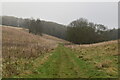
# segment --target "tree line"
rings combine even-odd
[[[93,43],[105,41],[114,40],[118,39],[118,30],[120,30],[120,29],[114,29],[116,28],[112,29],[107,29],[107,27],[101,24],[95,24],[91,22],[88,22],[88,20],[83,18],[81,18],[76,20],[72,22],[71,22],[67,28],[67,37],[68,41],[70,41],[74,43],[80,44],[84,44]]]
[[[60,38],[65,39],[66,38],[65,33],[66,35],[66,29],[67,29],[65,25],[63,25],[53,22],[44,21],[39,19],[28,18],[22,19],[24,18],[19,18],[11,16],[0,16],[1,19],[2,17],[2,25],[11,26],[16,27],[20,27],[29,29],[29,33],[30,32],[34,34],[38,34],[42,35],[42,33],[43,33],[54,36]]]
[[[71,22],[69,25],[64,25],[53,22],[44,21],[39,19],[28,18],[22,19],[24,18],[19,18],[11,16],[0,16],[1,19],[2,17],[2,25],[12,26],[17,27],[21,27],[29,29],[29,32],[34,34],[41,35],[42,37],[42,33],[43,33],[57,37],[63,39],[67,40],[73,43],[80,44],[84,44],[100,42],[105,41],[111,40],[115,40],[119,38],[118,35],[120,33],[119,31],[120,29],[109,29],[105,26],[101,24],[95,24],[91,22],[88,22],[88,20],[83,18],[81,18]]]

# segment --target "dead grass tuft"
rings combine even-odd
[[[101,62],[100,62],[96,64],[95,65],[96,68],[100,69],[105,68],[109,68],[111,63],[113,62],[110,60],[106,60]]]
[[[117,68],[111,67],[106,69],[106,73],[111,76],[113,76],[118,75],[118,71],[115,69]]]

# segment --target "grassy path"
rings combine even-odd
[[[59,45],[58,48],[57,48],[52,52],[48,54],[51,54],[42,65],[40,64],[38,64],[40,63],[36,61],[35,63],[37,64],[37,68],[35,68],[35,70],[36,72],[31,74],[25,75],[26,74],[22,75],[22,77],[41,78],[82,78],[97,77],[101,78],[102,77],[106,77],[106,74],[100,71],[97,71],[92,64],[90,64],[78,58],[77,57],[75,54],[75,52],[70,49],[63,46],[64,45]]]

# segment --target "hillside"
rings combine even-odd
[[[118,76],[118,48],[117,41],[111,41],[93,44],[82,45],[70,44],[68,45],[69,42],[66,41],[46,34],[43,34],[43,36],[36,35],[29,33],[27,29],[4,26],[2,27],[3,35],[3,45],[2,49],[3,55],[3,77],[20,78],[117,78]]]
[[[104,72],[109,76],[114,77],[118,75],[118,42],[117,40],[113,40],[113,41],[102,42],[93,44],[79,45],[69,45],[65,46],[68,47],[72,49],[72,50],[76,52],[76,55],[78,58],[83,60],[90,64],[92,64],[95,68],[96,70]]]
[[[65,34],[67,29],[65,25],[59,24],[58,23],[49,21],[41,20],[42,30],[43,33],[54,36],[60,38],[65,39]],[[18,20],[19,22],[19,27],[26,28],[28,29],[29,28],[28,24],[30,21],[30,19],[28,18],[19,18],[12,16],[0,16],[0,17],[2,20],[2,25],[12,26],[17,27],[18,25]]]
[[[67,27],[64,25],[53,22],[45,21],[41,21],[42,29],[43,29],[43,33],[51,35],[59,38],[64,39],[66,38],[66,35]]]
[[[2,43],[3,47],[2,45],[3,65],[3,71],[4,69],[3,76],[6,77],[7,77],[18,74],[20,70],[20,72],[25,69],[24,68],[25,64],[31,63],[31,61],[44,54],[45,53],[49,52],[53,50],[57,47],[59,43],[64,43],[68,41],[66,41],[61,39],[55,38],[55,37],[44,34],[43,35],[42,37],[40,36],[29,33],[27,29],[14,27],[8,26],[2,26]],[[17,63],[21,63],[21,66],[23,67],[18,67]],[[20,62],[22,61],[23,63]]]

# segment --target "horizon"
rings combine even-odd
[[[118,16],[117,5],[118,7],[117,2],[71,2],[73,3],[65,2],[38,2],[40,3],[32,2],[33,3],[25,2],[14,2],[8,3],[10,2],[4,2],[6,3],[2,3],[2,9],[3,13],[2,15],[18,17],[19,18],[29,18],[33,17],[35,19],[40,18],[40,20],[49,21],[49,22],[53,22],[64,25],[68,25],[71,22],[80,18],[84,18],[88,20],[90,22],[92,22],[96,24],[101,24],[105,25],[108,29],[118,28]],[[38,10],[36,9],[37,7],[38,9]],[[110,13],[109,14],[109,15],[106,14]]]

